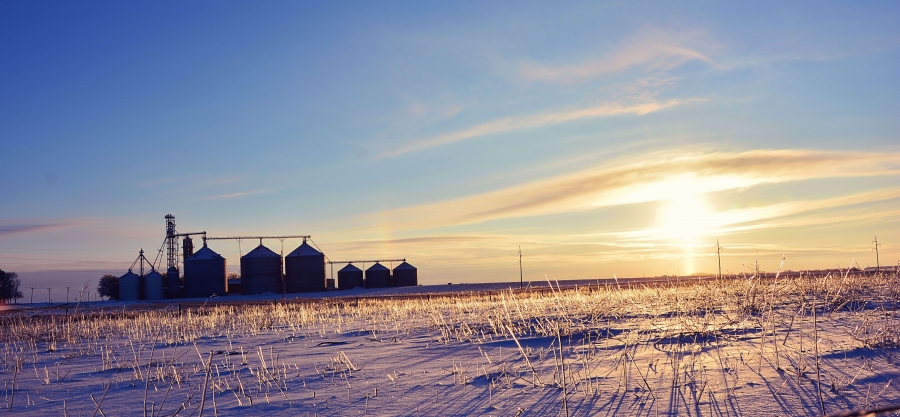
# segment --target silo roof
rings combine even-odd
[[[399,269],[403,270],[404,269],[416,269],[415,267],[411,265],[406,262],[403,262],[394,268],[395,270]]]
[[[205,246],[186,259],[194,260],[211,259],[225,259],[221,255],[208,248],[209,247]]]
[[[356,272],[354,271],[362,272],[362,270],[352,264],[348,264],[339,271],[340,272],[345,272],[349,271]]]
[[[287,255],[288,257],[299,256],[319,256],[323,254],[317,250],[304,241],[302,244],[289,254]]]
[[[281,256],[263,245],[259,245],[259,246],[246,254],[241,258],[252,257],[279,257]]]
[[[152,271],[145,275],[145,279],[147,277],[153,277],[157,276],[161,278],[163,278],[161,274],[155,270],[150,270]]]
[[[125,274],[120,277],[120,279],[122,278],[126,278],[137,277],[136,273],[135,275],[131,270],[128,270]]]
[[[379,263],[375,263],[375,264],[368,268],[367,271],[378,271],[380,270],[389,271],[389,269]]]

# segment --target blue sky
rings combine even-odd
[[[122,274],[141,247],[154,253],[163,241],[165,213],[174,213],[180,231],[206,230],[212,235],[309,233],[330,258],[406,257],[419,268],[423,283],[516,280],[518,245],[525,253],[526,279],[632,276],[715,271],[714,240],[723,242],[723,267],[737,273],[758,257],[765,270],[776,270],[784,253],[787,270],[875,264],[871,241],[879,236],[882,264],[900,259],[899,185],[900,127],[900,7],[895,3],[622,3],[446,3],[392,2],[335,4],[304,2],[6,2],[0,2],[0,178],[0,268],[20,272],[24,286],[77,286],[106,272]],[[210,246],[227,257],[233,270],[250,243],[216,242]]]

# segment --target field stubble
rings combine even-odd
[[[897,359],[900,329],[896,313],[899,277],[895,273],[867,275],[850,273],[767,278],[750,276],[680,285],[591,286],[536,292],[503,291],[483,294],[445,295],[398,300],[374,299],[180,308],[176,303],[157,309],[84,307],[38,313],[23,311],[2,315],[0,374],[4,409],[25,415],[300,415],[810,415],[889,406],[899,401]]]

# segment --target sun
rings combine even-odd
[[[714,214],[704,199],[699,195],[688,194],[671,199],[663,206],[659,214],[658,227],[664,238],[681,241],[685,245],[694,244],[701,237],[708,234],[712,228]]]

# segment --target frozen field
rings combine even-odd
[[[414,287],[404,291],[432,295],[405,299],[365,298],[369,295],[393,295],[396,289],[328,293],[342,298],[280,301],[280,295],[250,297],[254,304],[238,305],[239,297],[181,303],[96,303],[51,308],[10,310],[2,314],[2,351],[0,355],[3,407],[15,415],[106,416],[238,415],[333,416],[362,415],[508,416],[669,415],[737,416],[828,414],[900,404],[899,331],[895,308],[900,280],[896,275],[834,275],[823,277],[757,278],[632,288],[602,285],[538,292],[517,292],[502,284]]]

